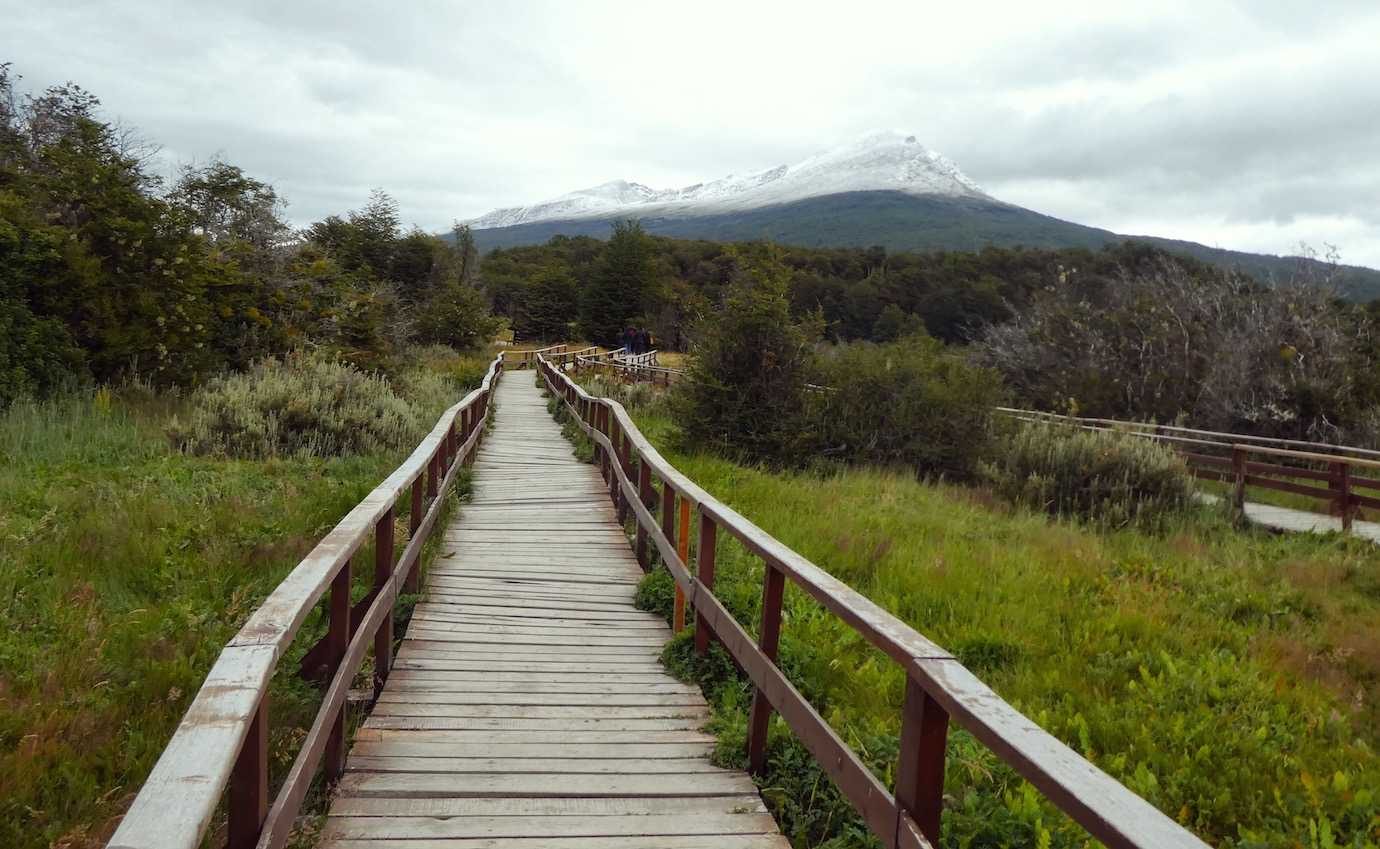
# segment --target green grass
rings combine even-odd
[[[1223,513],[1204,508],[1160,534],[1097,530],[1006,507],[982,489],[918,482],[909,475],[870,470],[824,473],[775,473],[675,449],[671,424],[654,404],[633,408],[643,431],[681,471],[780,539],[944,646],[1021,711],[1213,845],[1241,847],[1372,847],[1380,842],[1380,708],[1380,551],[1368,543],[1335,537],[1279,536],[1234,528]],[[787,594],[781,666],[850,745],[888,782],[895,758],[903,680],[900,669],[798,590]],[[962,732],[951,737],[944,831],[945,846],[1084,846],[1088,837],[971,738]],[[762,791],[797,846],[869,846],[864,828],[777,719]],[[723,763],[740,763],[748,692],[726,662],[694,662],[682,637],[667,652],[673,667],[708,684]],[[716,593],[743,623],[755,630],[762,582],[760,563],[736,543],[720,542]],[[649,607],[663,609],[670,594],[662,571],[649,578],[642,594]]]
[[[49,402],[16,405],[0,416],[0,672],[0,846],[30,849],[103,846],[224,645],[259,602],[324,534],[406,456],[412,445],[371,456],[250,461],[186,455],[173,450],[165,432],[173,414],[185,411],[185,400],[130,388],[122,392],[74,393]],[[284,774],[319,703],[320,692],[294,676],[301,655],[325,630],[318,614],[307,622],[275,679],[271,699],[273,773]],[[448,356],[431,349],[424,368],[399,380],[405,394],[431,421],[483,372],[483,359]],[[364,593],[373,570],[357,568],[356,597]],[[399,540],[406,540],[406,519],[400,518]],[[372,562],[368,545],[356,562]]]

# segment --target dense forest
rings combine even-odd
[[[1301,263],[1295,278],[1267,287],[1252,278],[1143,244],[1125,243],[1097,251],[987,248],[977,252],[889,253],[881,248],[776,248],[793,317],[818,319],[818,343],[888,342],[925,334],[996,370],[1017,403],[1047,409],[1166,422],[1183,419],[1201,426],[1293,437],[1374,444],[1380,435],[1380,371],[1376,360],[1378,304],[1358,305],[1339,298],[1326,263]],[[508,318],[518,339],[584,338],[610,344],[627,323],[649,326],[660,348],[688,350],[704,320],[722,311],[744,251],[730,244],[654,237],[630,221],[617,227],[609,240],[557,236],[544,245],[494,250],[484,257],[479,276],[496,312]]]
[[[109,381],[132,373],[160,384],[189,384],[218,371],[243,368],[260,357],[309,346],[364,368],[387,370],[404,344],[438,342],[464,347],[489,340],[495,328],[476,284],[477,254],[463,230],[447,241],[417,230],[402,231],[396,201],[377,190],[362,208],[293,232],[284,218],[284,203],[272,187],[224,161],[185,166],[172,182],[153,174],[151,148],[134,134],[101,119],[97,97],[72,83],[20,97],[9,65],[0,65],[0,407],[20,395],[44,395],[72,380]]]

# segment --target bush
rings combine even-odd
[[[709,446],[729,456],[753,461],[798,462],[810,443],[806,385],[813,375],[814,359],[811,347],[820,334],[815,323],[800,324],[792,320],[787,292],[791,273],[774,248],[758,247],[740,249],[734,254],[737,265],[734,280],[720,309],[696,328],[693,355],[687,374],[674,387],[675,416],[689,445]]]
[[[831,389],[821,393],[817,429],[825,453],[855,462],[906,465],[921,473],[942,473],[965,477],[972,475],[990,443],[992,409],[1002,398],[1000,379],[994,371],[968,364],[964,359],[946,351],[942,343],[922,334],[884,345],[859,343],[843,346],[824,366],[821,381]]]
[[[1030,424],[1017,429],[1007,445],[992,462],[983,465],[983,472],[998,493],[1015,502],[1059,516],[1071,516],[1114,527],[1132,524],[1153,527],[1188,508],[1193,493],[1192,480],[1182,459],[1166,446],[1141,438],[1108,432],[1076,430],[1054,425]]]
[[[250,458],[293,456],[338,456],[372,453],[400,448],[420,438],[425,427],[410,404],[395,394],[387,379],[345,364],[294,353],[283,360],[264,359],[245,372],[215,378],[193,396],[191,419],[185,428],[175,419],[169,431],[175,444],[187,452]]]

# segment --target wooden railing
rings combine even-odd
[[[712,637],[723,645],[754,685],[747,745],[749,767],[760,774],[765,764],[767,730],[772,711],[778,713],[886,847],[932,847],[939,843],[948,730],[951,721],[968,731],[1097,839],[1113,849],[1204,849],[1203,842],[1022,715],[976,678],[948,652],[727,507],[676,470],[644,438],[620,403],[588,394],[564,372],[540,357],[537,364],[549,392],[560,398],[595,446],[596,459],[621,519],[635,521],[635,551],[644,568],[650,568],[649,546],[654,548],[677,584],[674,628],[684,628],[687,603],[695,608],[695,649],[704,654]],[[782,601],[786,579],[793,582],[901,666],[907,676],[895,786],[887,789],[799,692],[776,664],[782,624]],[[765,563],[761,618],[756,641],[713,594],[718,534],[731,535]],[[697,542],[694,571],[689,567],[692,512]]]
[[[568,350],[569,346],[563,343],[538,349],[506,350],[501,353],[504,362],[514,368],[521,369],[535,366],[538,357],[542,355],[551,355],[562,354]]]
[[[618,350],[596,355],[578,356],[574,361],[574,370],[579,371],[591,370],[597,373],[630,381],[668,385],[683,374],[682,370],[660,366],[657,361],[657,350],[635,355],[625,354],[623,348]]]
[[[1055,424],[1087,430],[1115,432],[1165,443],[1182,456],[1194,477],[1232,484],[1231,501],[1236,510],[1244,509],[1248,485],[1316,499],[1327,505],[1327,513],[1340,518],[1343,531],[1349,531],[1362,508],[1380,509],[1380,497],[1376,494],[1368,495],[1356,490],[1380,491],[1380,451],[1333,444],[1240,434],[1111,419],[1072,416],[1000,406],[997,411],[1019,421]]]
[[[231,849],[278,849],[286,843],[303,800],[319,767],[332,782],[342,774],[345,758],[345,707],[350,686],[372,644],[374,655],[374,691],[377,696],[389,674],[392,655],[394,608],[400,591],[415,591],[421,550],[435,524],[459,467],[471,456],[483,432],[493,386],[504,368],[502,355],[493,361],[480,387],[445,412],[407,460],[340,521],[262,603],[222,652],[108,845],[112,849],[194,849],[199,846],[222,798],[227,796],[228,844]],[[321,707],[284,782],[270,805],[268,767],[269,681],[304,621],[329,589],[328,681]],[[375,544],[374,586],[362,615],[355,616],[350,604],[352,558],[373,532]],[[410,498],[410,534],[395,562],[394,523],[399,497]]]

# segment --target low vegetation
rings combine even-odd
[[[1235,528],[1224,514],[1203,507],[1180,513],[1152,533],[1133,525],[1071,522],[1011,504],[987,488],[920,482],[911,473],[857,468],[769,471],[685,447],[663,403],[633,405],[640,427],[676,467],[778,538],[943,645],[1028,716],[1213,845],[1236,847],[1373,847],[1380,843],[1380,658],[1374,637],[1380,627],[1380,554],[1368,543],[1344,538],[1272,535]],[[903,672],[805,594],[787,591],[780,663],[792,680],[877,774],[890,782],[896,759]],[[952,739],[946,786],[944,846],[1085,846],[1087,836],[965,732]],[[860,821],[778,719],[774,722],[763,792],[797,846],[874,846]],[[682,634],[665,655],[675,670],[704,684],[713,702],[721,763],[741,765],[749,689],[721,652],[699,661]],[[735,541],[719,541],[716,593],[751,631],[758,620],[763,567]],[[638,593],[645,607],[669,614],[670,576],[657,569]]]
[[[1060,517],[1080,518],[1112,527],[1135,525],[1150,529],[1166,525],[1189,510],[1194,492],[1193,480],[1183,459],[1163,443],[1114,432],[1077,430],[1057,425],[1025,424],[1013,429],[991,453],[993,459],[983,464],[983,475],[996,493],[1013,503]]]
[[[258,459],[179,450],[167,434],[173,420],[191,421],[198,398],[155,391],[147,384],[65,393],[45,401],[20,401],[0,416],[0,621],[0,845],[22,849],[96,849],[105,839],[157,758],[221,648],[252,610],[313,545],[411,450],[412,421],[431,422],[483,376],[487,356],[461,356],[433,346],[405,357],[422,364],[370,389],[391,389],[408,412],[409,427],[340,457],[332,451],[282,450]],[[295,678],[300,655],[325,629],[313,616],[281,665],[273,688],[272,769],[281,777],[316,709],[320,692]],[[281,379],[256,369],[237,379],[251,398],[265,394],[245,381]],[[372,576],[359,569],[356,592],[361,598]],[[406,539],[407,517],[401,516],[397,535]]]
[[[255,364],[248,370],[212,379],[194,394],[187,426],[174,422],[171,436],[180,447],[193,453],[257,459],[298,456],[332,457],[383,452],[421,434],[424,425],[410,404],[395,394],[389,381],[380,375],[364,373],[349,364],[294,354],[284,360],[268,359]]]

